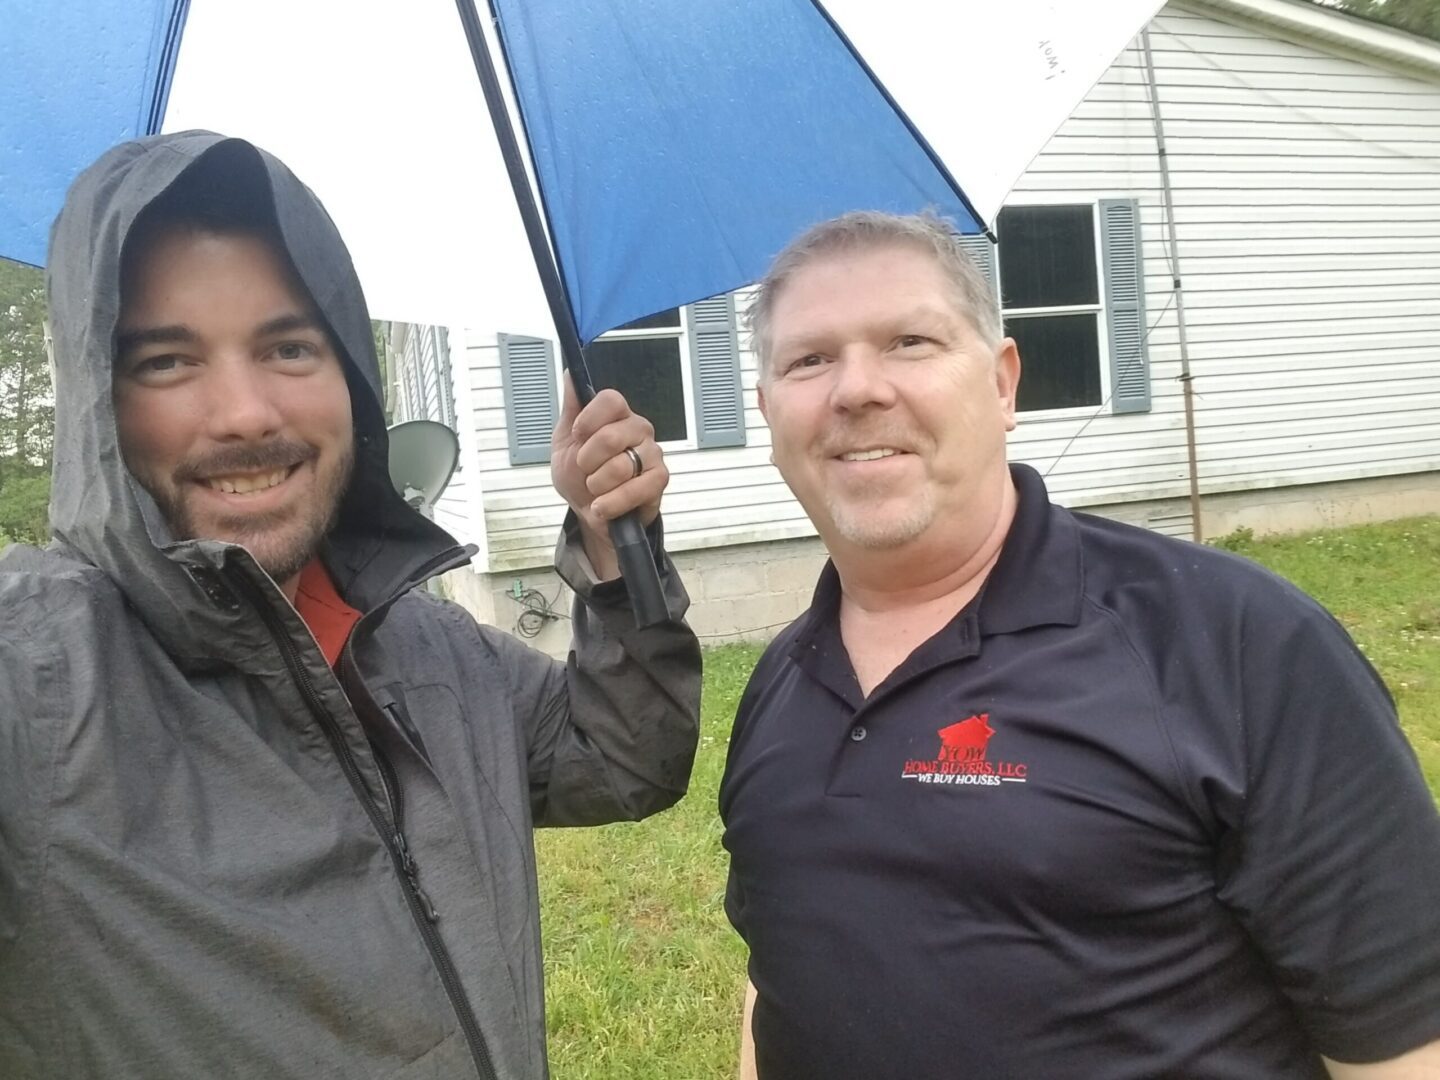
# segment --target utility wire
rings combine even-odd
[[[1113,389],[1112,394],[1107,396],[1070,438],[1060,452],[1041,475],[1048,478],[1077,440],[1094,420],[1100,416],[1110,405],[1113,394]],[[1146,343],[1172,306],[1175,294],[1172,292],[1152,323],[1147,327],[1143,339]],[[1184,377],[1177,375],[1177,381]]]

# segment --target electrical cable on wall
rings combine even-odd
[[[569,615],[554,607],[559,601],[562,590],[558,589],[554,598],[548,597],[537,588],[531,587],[516,593],[512,591],[506,594],[522,609],[514,625],[514,632],[527,639],[536,638],[548,622],[571,619]],[[697,639],[712,640],[730,638],[743,639],[749,635],[771,630],[788,625],[791,620],[785,620],[767,625],[722,632],[696,634]]]
[[[510,593],[511,598],[522,608],[514,626],[514,631],[522,637],[528,639],[536,638],[548,622],[571,618],[570,616],[556,609],[554,605],[559,599],[559,590],[553,599],[545,596],[539,589],[533,587],[524,590],[518,594]]]

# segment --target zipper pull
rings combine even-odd
[[[416,875],[416,865],[409,851],[407,842],[402,831],[397,830],[392,833],[392,842],[401,860],[402,869],[408,879],[413,879]]]
[[[422,905],[425,914],[428,921],[433,924],[438,923],[440,916],[427,894],[412,877],[412,886],[418,899]]]
[[[393,835],[393,843],[400,857],[402,870],[411,889],[420,903],[427,920],[433,924],[439,921],[439,914],[427,894],[418,882],[418,866],[410,852],[403,833],[397,830]]]

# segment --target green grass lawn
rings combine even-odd
[[[1342,622],[1383,677],[1395,697],[1403,726],[1417,752],[1431,791],[1440,802],[1440,518],[1432,517],[1262,540],[1237,535],[1220,543],[1269,567],[1318,599]]]
[[[726,865],[715,804],[731,719],[759,649],[748,645],[707,650],[702,740],[689,795],[677,808],[644,822],[588,830],[543,830],[537,840],[542,891],[551,1063],[556,1080],[709,1080],[735,1076],[745,953],[722,913]],[[1440,517],[1257,541],[1238,535],[1221,544],[1269,566],[1319,599],[1338,616],[1386,679],[1395,694],[1406,730],[1417,751],[1431,789],[1440,802]]]

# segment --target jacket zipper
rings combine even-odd
[[[372,752],[376,760],[394,826],[392,836],[393,845],[399,857],[401,869],[429,924],[438,923],[439,915],[432,902],[419,883],[418,866],[409,851],[403,827],[403,795],[398,776],[388,758],[379,747],[372,744]]]
[[[418,869],[402,833],[403,809],[397,774],[379,749],[372,746],[394,824],[392,829],[385,821],[378,806],[367,791],[354,756],[333,717],[326,710],[300,656],[299,651],[259,587],[242,573],[232,576],[239,580],[276,642],[305,702],[325,733],[345,775],[385,846],[403,883],[406,899],[459,1021],[481,1080],[498,1080],[487,1045],[449,954],[434,925],[440,916],[418,884]]]

